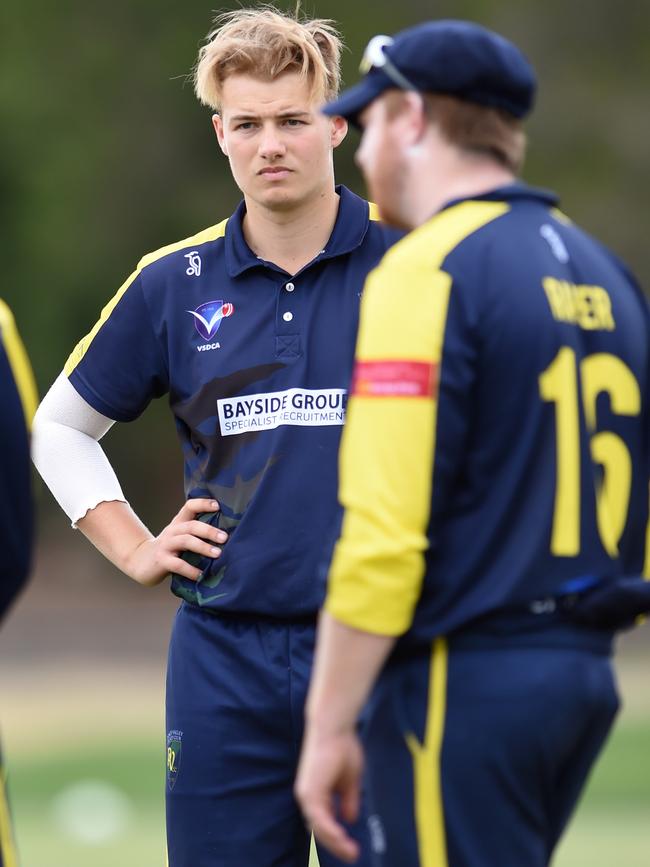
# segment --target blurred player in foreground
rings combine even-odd
[[[358,852],[337,817],[355,818],[363,760],[354,725],[374,683],[367,734],[370,829],[377,864],[393,867],[536,867],[547,865],[616,715],[618,700],[610,659],[614,634],[648,608],[649,585],[641,579],[648,508],[649,328],[647,303],[626,270],[610,253],[556,209],[556,197],[515,180],[525,154],[521,120],[531,108],[535,87],[533,70],[514,44],[469,22],[439,21],[371,40],[366,56],[366,77],[325,110],[360,123],[364,134],[357,157],[383,218],[413,231],[390,250],[368,280],[363,303],[348,423],[343,436],[340,491],[346,513],[331,567],[307,708],[307,730],[296,790],[317,839],[351,862]]]
[[[2,552],[0,563],[0,620],[4,618],[10,606],[26,582],[31,561],[33,530],[33,509],[31,491],[31,467],[28,432],[37,402],[36,391],[29,362],[15,325],[11,311],[0,298],[0,545]],[[17,867],[18,862],[13,839],[6,790],[6,776],[0,752],[0,867]]]
[[[368,203],[334,184],[333,151],[347,134],[346,120],[322,116],[318,107],[338,91],[340,39],[329,21],[297,19],[265,8],[221,15],[201,52],[195,75],[198,99],[213,109],[215,134],[245,199],[232,217],[192,237],[145,256],[74,352],[38,413],[35,428],[35,461],[60,503],[86,536],[118,567],[141,584],[155,585],[173,572],[172,591],[183,599],[171,638],[167,687],[167,831],[170,867],[307,867],[309,838],[293,794],[318,609],[325,593],[316,576],[325,536],[335,536],[337,521],[337,453],[353,359],[360,295],[366,277],[398,234],[371,219]],[[184,453],[187,502],[166,529],[155,538],[131,510],[97,441],[114,422],[136,419],[152,399],[167,393]],[[336,863],[326,853],[321,864]]]

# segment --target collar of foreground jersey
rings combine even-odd
[[[332,258],[350,253],[361,245],[367,232],[369,223],[369,207],[367,202],[343,186],[337,186],[336,190],[340,197],[339,208],[334,228],[323,253],[319,255],[318,260]],[[270,267],[281,273],[286,273],[279,268],[258,258],[247,244],[242,231],[242,220],[247,210],[243,200],[227,223],[225,235],[226,268],[230,277],[235,277],[252,268],[259,267]]]
[[[443,211],[464,201],[510,201],[528,199],[538,201],[553,207],[558,206],[559,200],[557,194],[550,190],[530,186],[520,181],[498,187],[480,195],[460,197],[447,202],[439,211]]]

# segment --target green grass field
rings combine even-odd
[[[164,863],[162,747],[156,747],[152,738],[131,739],[117,727],[114,737],[96,742],[68,743],[65,748],[47,755],[41,754],[31,758],[20,751],[10,763],[10,782],[22,867],[132,867],[162,867]],[[598,766],[579,811],[557,855],[554,867],[613,867],[616,863],[629,867],[648,867],[650,846],[650,726],[644,721],[620,722]],[[122,825],[110,841],[89,842],[78,838],[79,829],[68,828],[57,815],[57,795],[84,780],[102,781],[126,796],[128,812],[122,815]],[[93,822],[80,812],[76,816],[84,833],[84,822]]]

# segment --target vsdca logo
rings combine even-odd
[[[190,310],[186,311],[194,317],[194,324],[197,331],[204,341],[208,341],[212,339],[219,329],[222,319],[230,317],[234,311],[234,305],[229,302],[224,302],[221,300],[216,300],[207,302],[201,305],[195,310]]]

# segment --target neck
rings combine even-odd
[[[246,199],[246,213],[243,223],[243,234],[250,248],[259,258],[272,262],[290,274],[295,274],[316,257],[324,248],[331,235],[338,213],[339,197],[333,186],[293,208],[285,210],[272,210]]]
[[[419,166],[413,175],[413,182],[410,186],[409,208],[411,213],[410,223],[412,228],[425,222],[451,200],[481,195],[495,189],[515,182],[516,177],[512,172],[491,159],[480,156],[455,153],[443,160],[437,159],[425,166]]]

